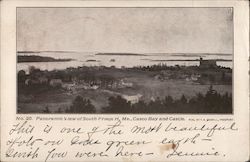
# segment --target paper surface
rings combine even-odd
[[[249,55],[249,1],[87,1],[1,1],[1,161],[190,161],[245,161],[249,160]]]

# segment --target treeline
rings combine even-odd
[[[146,71],[153,71],[168,70],[179,70],[184,67],[185,67],[184,65],[183,67],[178,65],[172,66],[168,66],[167,64],[163,63],[159,63],[159,64],[144,66],[137,66],[132,68],[134,69]]]
[[[177,71],[181,69],[182,70],[188,70],[203,71],[204,69],[204,68],[202,69],[198,66],[179,66],[181,65],[169,66],[168,64],[164,63],[161,63],[152,65],[144,66],[138,66],[131,68],[134,69],[146,71],[155,71],[166,70],[170,70]],[[218,70],[224,70],[226,72],[231,72],[232,70],[231,68],[218,66],[216,67],[212,67],[205,69],[208,70],[213,70],[211,71]]]
[[[115,113],[119,114],[124,113],[136,113],[140,114],[147,113],[232,113],[232,95],[227,93],[222,95],[218,93],[214,90],[211,85],[209,89],[204,95],[199,93],[194,97],[188,100],[183,94],[180,98],[175,100],[171,96],[167,96],[163,99],[157,98],[156,100],[148,102],[142,101],[142,100],[137,103],[133,104],[120,96],[112,97],[108,98],[108,106],[102,108],[102,113]],[[66,110],[66,113],[96,113],[96,109],[89,99],[84,99],[80,96],[77,96],[73,102],[70,108]]]
[[[25,80],[28,79],[36,80],[40,78],[55,79],[61,79],[63,83],[64,82],[83,81],[87,82],[88,83],[94,83],[101,82],[104,84],[112,83],[118,80],[111,75],[99,72],[100,68],[90,67],[86,67],[86,66],[75,68],[67,68],[66,70],[62,70],[44,71],[39,69],[32,66],[30,66],[29,69],[29,73],[27,73],[23,70],[18,71],[18,83],[23,84],[24,84]]]

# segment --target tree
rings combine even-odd
[[[164,108],[164,112],[169,112],[174,113],[175,109],[174,104],[174,98],[173,100],[172,96],[168,96],[170,95],[166,96],[164,100],[163,101]]]
[[[169,106],[173,104],[174,100],[173,100],[172,96],[169,96],[169,95],[165,97],[165,99],[164,104]]]
[[[92,104],[90,100],[88,98],[87,100],[82,98],[81,96],[77,96],[72,103],[72,104],[70,108],[70,112],[73,113],[93,113],[95,112],[95,108]]]
[[[46,109],[42,111],[45,113],[50,113],[50,111],[47,105],[45,108]]]
[[[139,101],[139,102],[132,105],[132,109],[131,112],[134,113],[147,113],[148,111],[147,104],[142,100]]]
[[[225,81],[225,72],[223,70],[221,77],[221,81]]]
[[[29,66],[28,70],[29,68],[29,74],[32,74],[35,70],[36,68],[33,66]]]
[[[111,97],[108,99],[109,103],[109,105],[108,106],[103,108],[103,111],[106,113],[130,113],[131,111],[131,103],[129,102],[125,99],[120,96],[116,96],[118,97]]]
[[[95,108],[94,105],[92,105],[91,101],[88,99],[87,98],[85,108],[86,112],[93,113],[95,112]]]
[[[148,105],[148,112],[152,113],[156,113],[163,112],[164,108],[164,105],[163,105],[161,100],[158,96],[155,101],[150,101]]]
[[[18,83],[20,84],[24,84],[25,83],[26,75],[25,71],[24,70],[20,70],[18,73]]]
[[[181,96],[180,103],[185,104],[187,103],[187,100],[184,94]]]

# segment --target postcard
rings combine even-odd
[[[10,1],[2,0],[1,5],[1,161],[8,162],[21,161],[44,162],[63,161],[148,161],[249,161],[249,23],[249,2],[232,0],[224,1],[86,1]]]

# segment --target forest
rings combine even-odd
[[[108,98],[108,106],[102,108],[102,113],[133,113],[133,114],[140,113],[140,114],[147,113],[232,113],[232,98],[231,94],[226,93],[222,95],[218,93],[214,90],[212,85],[211,85],[205,95],[199,93],[194,97],[188,100],[183,94],[180,99],[174,100],[172,96],[167,96],[162,100],[158,98],[147,103],[141,99],[138,103],[133,104],[120,96],[116,96]],[[66,113],[95,113],[95,107],[91,103],[90,99],[85,99],[81,96],[77,96],[72,102],[72,104],[69,109],[66,110]]]

